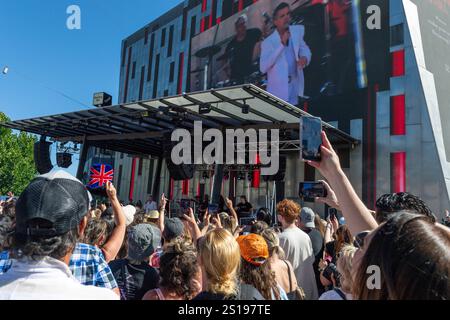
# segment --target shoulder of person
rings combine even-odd
[[[290,32],[293,33],[298,33],[302,35],[303,35],[305,31],[305,27],[302,25],[291,25],[290,28]]]
[[[84,291],[82,299],[85,300],[120,300],[120,297],[110,289],[106,288],[91,286],[87,286],[81,285],[84,287]]]
[[[108,264],[111,269],[111,270],[115,270],[122,267],[124,265],[126,265],[128,261],[125,259],[117,259],[109,262]]]

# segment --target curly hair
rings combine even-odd
[[[266,300],[280,300],[280,291],[276,281],[274,272],[272,272],[269,261],[264,262],[262,265],[258,266],[251,264],[243,259],[241,260],[240,279],[245,283],[254,286],[261,294]]]
[[[277,205],[276,209],[278,214],[282,216],[288,224],[292,224],[299,215],[301,208],[297,203],[291,200],[285,199],[280,202]]]
[[[107,233],[108,225],[106,221],[102,219],[91,219],[88,223],[85,230],[84,235],[83,242],[87,244],[101,247],[106,241],[106,237]]]
[[[25,235],[14,232],[11,235],[11,248],[14,249],[11,255],[14,258],[30,257],[35,260],[39,260],[47,256],[60,260],[66,256],[70,251],[74,249],[78,241],[79,235],[78,226],[72,230],[62,235],[50,237],[34,236]],[[43,221],[36,221],[36,225],[40,225],[41,227],[45,227],[42,222]],[[42,219],[34,219],[38,220]]]
[[[182,239],[176,239],[168,245],[160,258],[160,278],[161,276],[160,286],[175,292],[178,296],[182,297],[186,300],[190,299],[198,292],[193,280],[199,272],[195,248],[192,243],[185,241]]]
[[[427,216],[431,218],[433,222],[436,222],[436,219],[430,208],[427,206],[425,202],[418,197],[409,193],[404,192],[400,193],[387,194],[383,195],[376,201],[376,219],[379,224],[385,222],[395,213],[401,211],[413,211],[420,214]]]

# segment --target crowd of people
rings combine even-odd
[[[412,194],[404,193],[384,195],[377,200],[376,211],[369,210],[358,197],[342,169],[337,155],[323,132],[322,161],[307,163],[319,171],[326,180],[327,197],[315,199],[341,212],[344,220],[332,215],[325,220],[312,210],[286,198],[276,205],[277,226],[266,211],[258,212],[257,221],[246,231],[239,224],[239,216],[253,208],[243,197],[237,205],[225,197],[223,211],[213,215],[205,207],[202,215],[195,215],[190,207],[182,216],[169,218],[166,212],[167,200],[163,193],[157,203],[150,197],[145,204],[122,206],[118,199],[115,188],[109,181],[106,187],[109,203],[90,208],[91,197],[81,182],[63,171],[55,171],[35,178],[17,200],[10,200],[1,204],[0,221],[0,299],[204,300],[401,300],[405,299],[446,300],[450,298],[450,229],[438,221],[424,202]]]

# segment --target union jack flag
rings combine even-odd
[[[114,171],[111,165],[105,164],[94,164],[90,169],[90,180],[88,186],[90,188],[95,189],[101,187],[105,185],[107,181],[112,181],[113,177]]]

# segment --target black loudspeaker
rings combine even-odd
[[[43,141],[39,141],[34,144],[34,157],[35,165],[37,170],[40,174],[44,174],[49,172],[52,170],[53,166],[51,162],[50,155],[50,147],[52,143],[51,142]]]
[[[282,181],[285,179],[286,163],[286,156],[280,155],[279,158],[279,169],[277,173],[275,175],[263,176],[264,181]]]
[[[177,165],[173,163],[171,157],[171,153],[172,149],[176,142],[172,142],[170,136],[166,136],[164,146],[164,155],[170,175],[170,177],[176,181],[192,179],[194,176],[195,168],[195,164],[185,164]]]
[[[68,153],[57,153],[56,156],[57,161],[57,165],[62,168],[68,168],[71,166],[72,162],[72,154]]]

